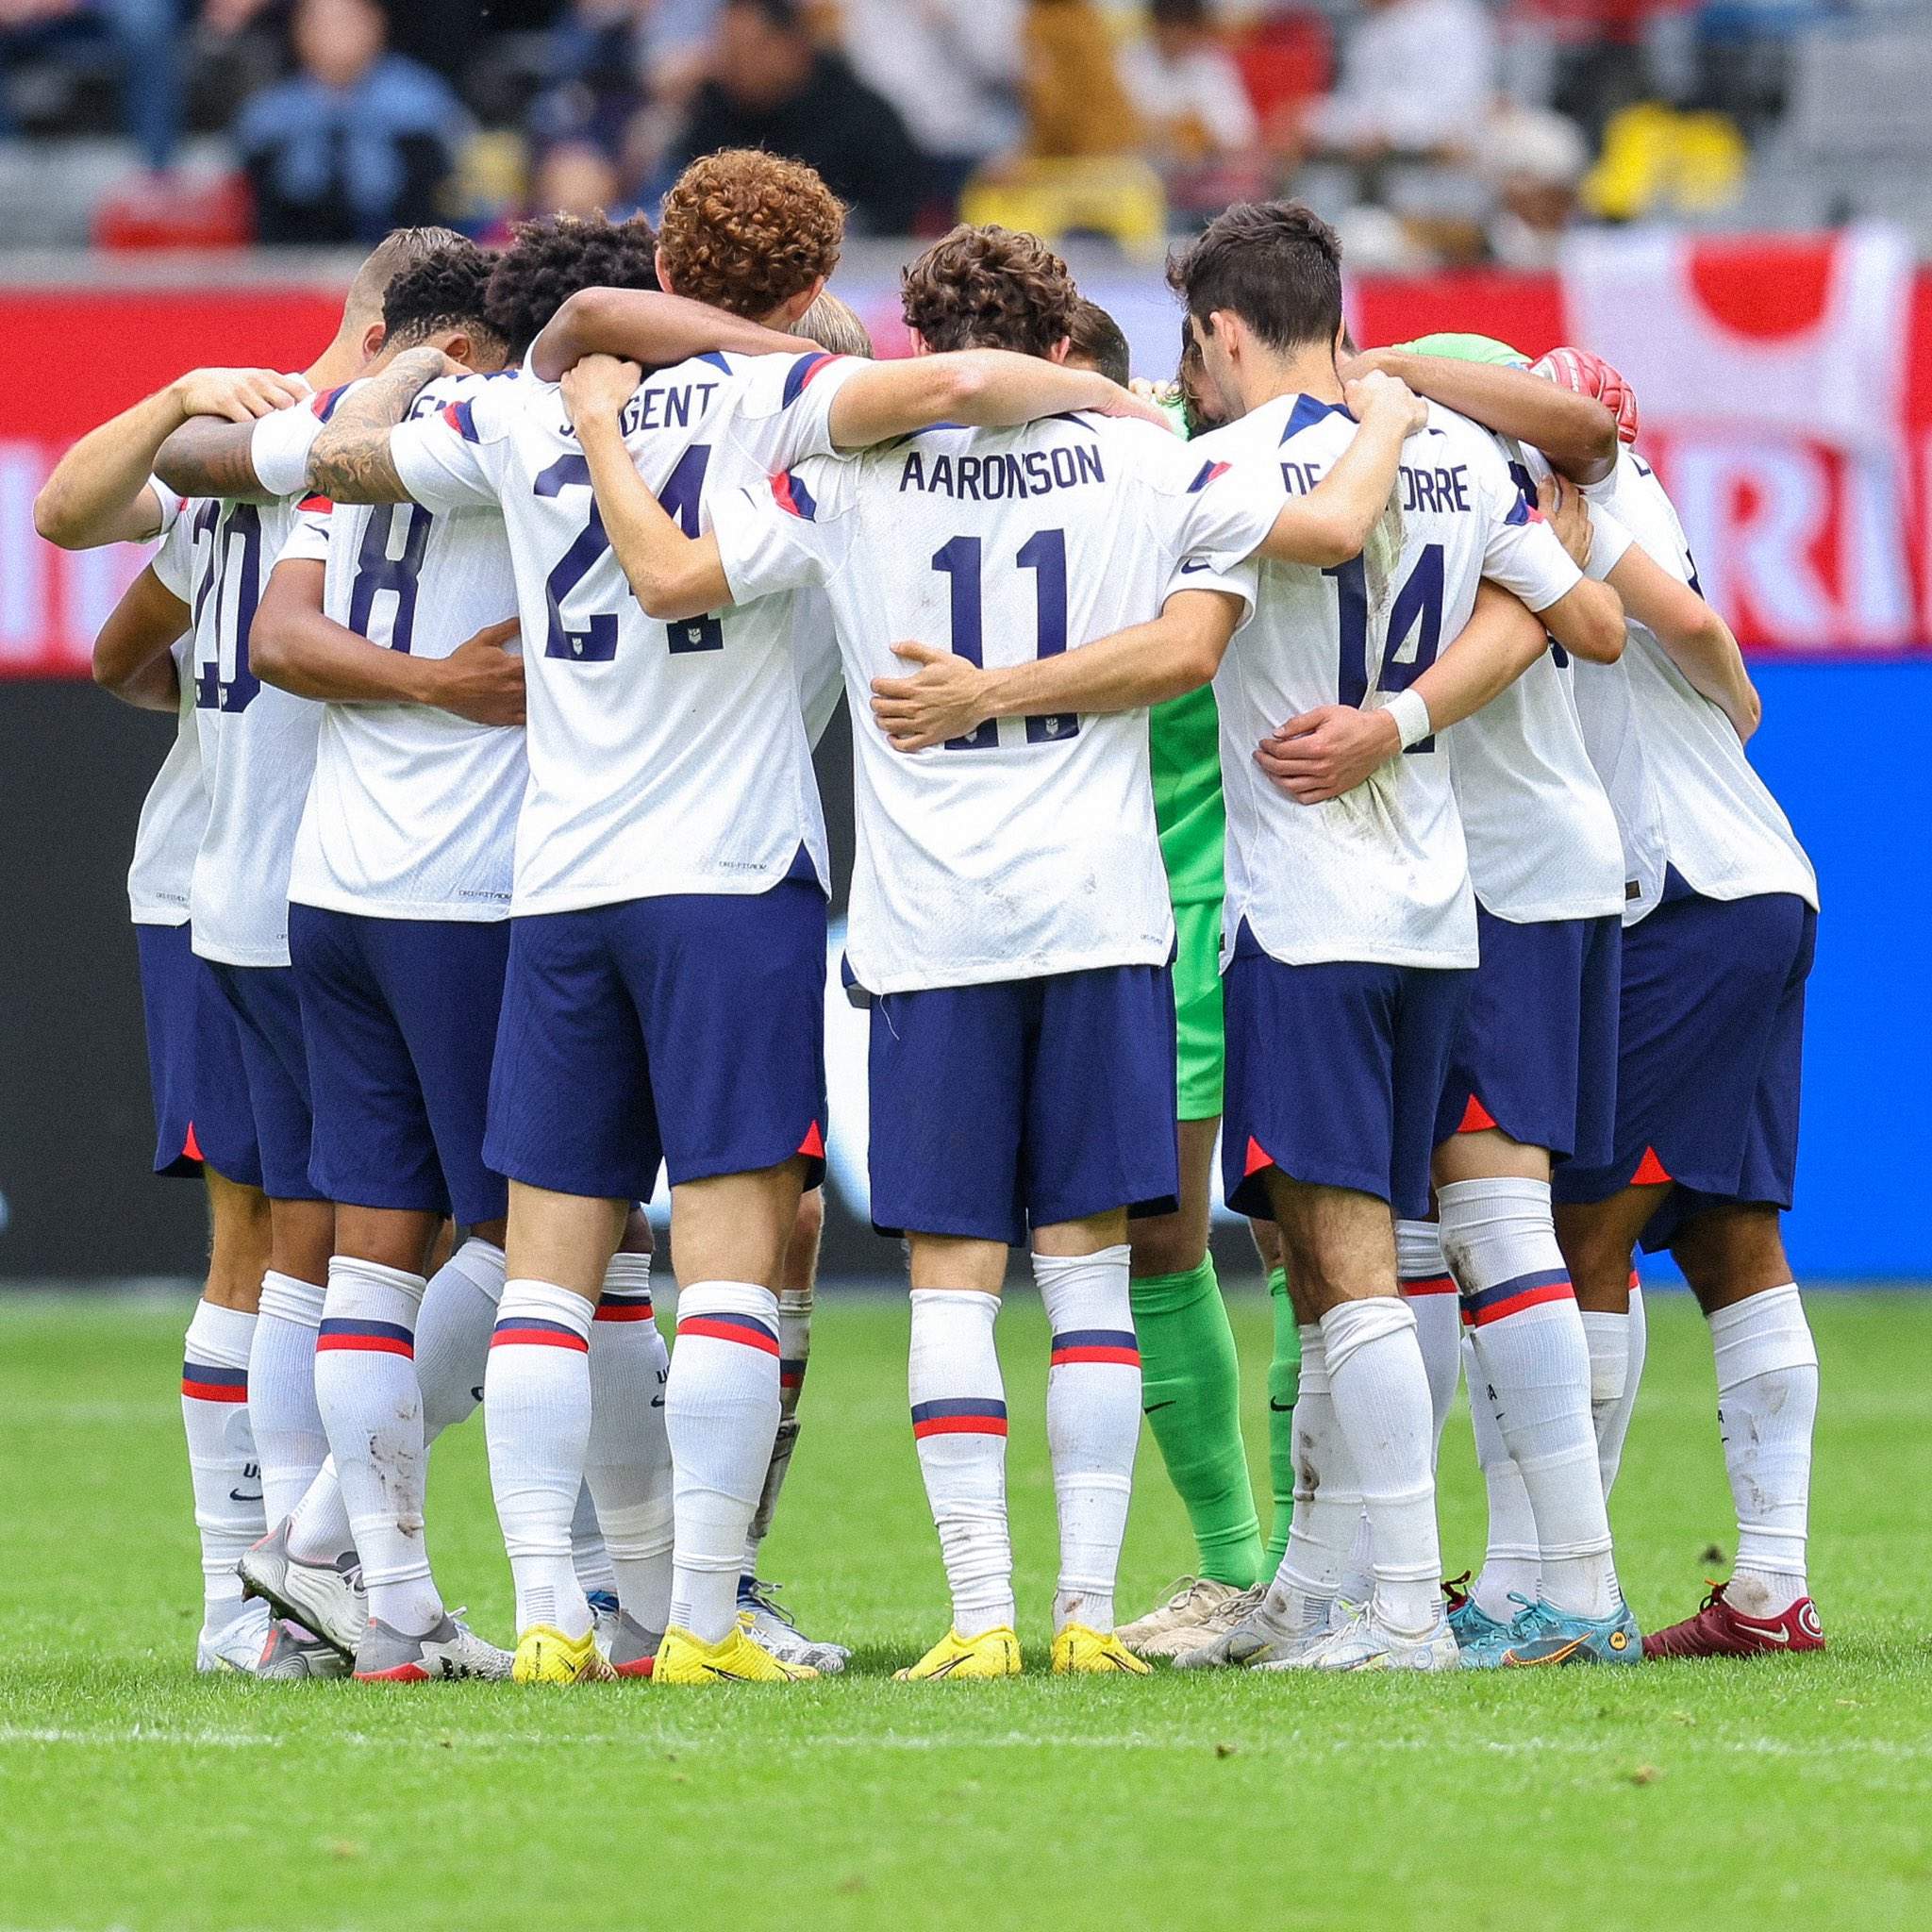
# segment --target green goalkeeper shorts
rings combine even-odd
[[[1174,974],[1177,1024],[1177,1118],[1184,1121],[1217,1117],[1223,1112],[1224,1041],[1219,955],[1223,907],[1215,900],[1174,906],[1177,944]]]

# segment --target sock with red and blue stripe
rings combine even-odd
[[[492,1493],[514,1580],[518,1634],[542,1624],[576,1640],[589,1632],[593,1619],[572,1562],[572,1526],[585,1474],[591,1425],[590,1335],[593,1305],[569,1288],[530,1278],[506,1282],[491,1341],[483,1403]]]
[[[1447,1184],[1438,1191],[1442,1245],[1458,1284],[1474,1354],[1505,1445],[1523,1483],[1535,1520],[1542,1597],[1557,1608],[1594,1619],[1612,1615],[1619,1600],[1591,1410],[1590,1353],[1574,1291],[1554,1231],[1549,1183],[1519,1176]]]
[[[650,1287],[650,1254],[619,1253],[609,1262],[591,1329],[590,1367],[591,1409],[586,1474],[621,1607],[644,1629],[661,1634],[668,1621],[674,1537],[672,1464],[666,1424],[669,1353],[657,1324]],[[580,1551],[575,1565],[582,1582],[585,1566]]]
[[[415,1325],[426,1285],[425,1276],[341,1254],[330,1260],[328,1288],[316,1344],[315,1375],[317,1402],[328,1437],[353,1545],[360,1560],[371,1615],[403,1633],[423,1635],[438,1625],[444,1609],[431,1576],[423,1516],[426,1475],[423,1399],[414,1358]]]
[[[235,1564],[265,1529],[261,1487],[248,1411],[248,1362],[257,1318],[254,1313],[204,1301],[198,1302],[186,1335],[181,1385],[181,1400],[204,1579],[204,1624],[211,1634],[224,1628],[243,1610],[243,1597]]]
[[[1015,1610],[1005,1478],[1008,1416],[994,1336],[1000,1297],[977,1291],[915,1290],[910,1293],[911,1324],[908,1385],[915,1444],[952,1598],[954,1628],[967,1640],[1014,1624]]]
[[[1054,1609],[1056,1630],[1074,1622],[1106,1633],[1113,1628],[1115,1581],[1131,1493],[1133,1463],[1140,1432],[1141,1373],[1130,1303],[1128,1244],[1121,1243],[1084,1257],[1033,1256],[1033,1266],[1053,1333],[1045,1415],[1060,1530],[1060,1567]]]
[[[727,1637],[736,1619],[738,1584],[748,1533],[768,1468],[780,1412],[778,1305],[773,1290],[754,1283],[713,1280],[694,1283],[681,1291],[664,1411],[673,1460],[675,1529],[670,1622],[708,1644]]]

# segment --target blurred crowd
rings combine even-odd
[[[1541,267],[1578,220],[1721,208],[1745,178],[1753,142],[1778,118],[1792,32],[1859,0],[0,0],[0,136],[56,137],[121,131],[142,165],[94,211],[98,241],[366,244],[395,224],[447,219],[487,237],[525,211],[648,207],[689,157],[724,145],[759,145],[808,160],[851,206],[856,232],[893,235],[941,230],[960,213],[1151,246],[1241,196],[1293,190],[1341,224],[1355,260],[1398,269],[1489,260]],[[189,138],[221,142],[225,165],[190,183],[172,173]]]

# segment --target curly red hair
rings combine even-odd
[[[691,162],[665,197],[658,238],[666,279],[676,293],[757,321],[831,273],[841,255],[846,209],[813,169],[800,162],[751,149],[726,149]]]

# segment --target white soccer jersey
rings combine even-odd
[[[208,821],[208,798],[202,782],[191,632],[171,647],[179,691],[175,738],[145,796],[140,815],[127,880],[131,922],[140,924],[178,925],[187,922],[194,860]],[[190,522],[172,513],[181,506],[170,491],[165,496],[164,520],[169,531],[150,563],[158,580],[186,605],[192,596],[192,546]]]
[[[530,377],[487,384],[437,415],[402,425],[391,440],[397,469],[416,502],[438,512],[500,505],[516,577],[528,685],[528,786],[517,833],[513,911],[557,912],[669,893],[760,893],[784,878],[803,846],[823,882],[828,877],[824,824],[800,705],[789,598],[669,625],[644,617],[608,542],[584,458],[557,388]],[[646,480],[691,536],[708,529],[720,496],[830,448],[829,412],[835,390],[864,365],[819,354],[749,358],[712,354],[649,375],[625,410],[627,447]]]
[[[1616,817],[1586,748],[1573,689],[1573,667],[1569,655],[1552,641],[1549,649],[1489,704],[1441,735],[1467,843],[1469,872],[1475,895],[1486,912],[1512,923],[1597,918],[1624,910],[1624,867]],[[1526,504],[1535,504],[1537,471],[1549,474],[1539,452],[1525,452],[1510,439],[1494,439]]]
[[[527,774],[523,730],[481,725],[426,706],[334,703],[324,706],[312,781],[296,842],[290,890],[291,901],[346,912],[402,919],[481,922],[508,916],[515,832]],[[493,506],[438,514],[416,505],[343,506],[304,513],[281,557],[325,562],[324,614],[378,644],[425,658],[444,658],[481,629],[516,614],[516,591],[501,516]],[[463,376],[434,381],[416,398],[410,420],[428,416],[478,391],[491,377]]]
[[[907,670],[891,644],[913,638],[995,668],[1055,654],[1154,617],[1174,589],[1226,589],[1250,601],[1254,571],[1242,561],[1268,533],[1283,498],[1224,478],[1192,489],[1214,466],[1156,425],[1072,414],[1008,430],[933,429],[854,459],[813,462],[719,504],[716,531],[734,595],[747,600],[808,583],[824,586],[836,618],[856,742],[857,841],[847,953],[854,977],[874,992],[1024,979],[1105,966],[1165,962],[1174,943],[1172,910],[1154,822],[1145,712],[992,720],[963,739],[909,757],[892,750],[870,715],[870,680]]]
[[[1721,901],[1782,891],[1818,905],[1816,874],[1784,813],[1751,765],[1737,734],[1720,708],[1695,691],[1648,628],[1633,622],[1625,653],[1627,708],[1612,683],[1590,679],[1577,685],[1588,743],[1623,812],[1618,775],[1641,768],[1648,784],[1665,856],[1697,892]],[[1625,448],[1611,476],[1585,491],[1590,502],[1605,507],[1660,567],[1694,588],[1695,571],[1676,512],[1647,463]],[[1630,915],[1640,917],[1655,905],[1661,865],[1655,881],[1641,880],[1643,896]]]
[[[1279,791],[1253,761],[1256,744],[1292,718],[1329,704],[1362,705],[1407,688],[1467,623],[1485,575],[1540,611],[1571,590],[1581,575],[1545,522],[1523,504],[1494,441],[1467,420],[1432,404],[1425,430],[1406,444],[1399,484],[1401,550],[1386,584],[1373,580],[1364,557],[1328,570],[1263,563],[1256,616],[1231,645],[1215,681],[1228,825],[1224,960],[1244,919],[1266,952],[1288,964],[1357,961],[1439,968],[1473,967],[1478,959],[1474,899],[1447,758],[1426,739],[1341,798],[1310,808]],[[1198,455],[1277,468],[1281,482],[1293,494],[1310,491],[1355,435],[1354,421],[1341,406],[1294,395],[1276,399],[1190,445]]]
[[[842,666],[833,611],[824,591],[809,587],[794,594],[793,654],[801,707],[809,744],[815,749],[835,713],[844,690]]]

